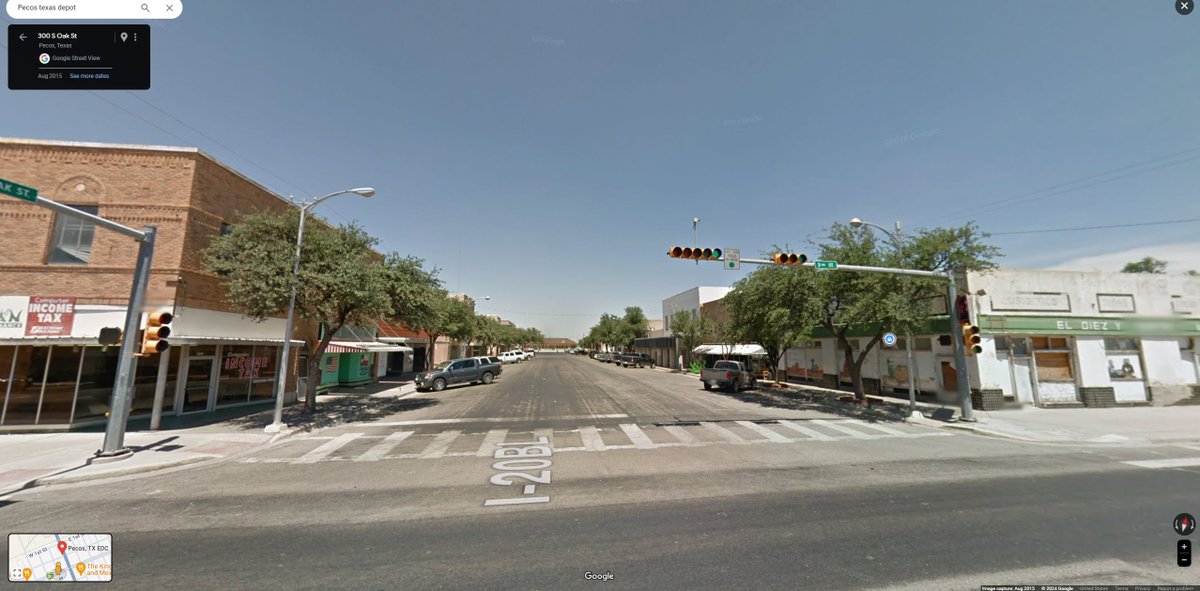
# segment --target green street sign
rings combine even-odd
[[[835,261],[815,260],[814,265],[815,269],[837,269],[837,262]]]
[[[36,202],[38,193],[37,189],[27,187],[5,179],[0,179],[0,193],[31,202]]]

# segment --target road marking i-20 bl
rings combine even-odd
[[[535,442],[496,443],[497,448],[492,457],[497,460],[491,468],[502,471],[490,477],[489,482],[494,485],[511,486],[518,480],[529,481],[522,488],[522,495],[534,495],[538,484],[548,485],[551,481],[551,473],[549,469],[552,464],[552,449],[546,436],[541,436]],[[546,503],[550,502],[550,496],[527,496],[499,499],[489,499],[484,501],[484,506],[495,506]],[[522,472],[540,470],[538,475]]]

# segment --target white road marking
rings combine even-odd
[[[681,426],[675,425],[670,425],[665,427],[665,429],[679,440],[684,446],[693,446],[698,445],[698,440]]]
[[[746,444],[748,442],[729,430],[715,423],[709,422],[701,422],[700,425],[719,437],[730,443],[739,444]]]
[[[620,424],[619,426],[637,449],[651,449],[655,447],[654,442],[635,424]]]
[[[304,464],[317,462],[325,458],[340,448],[363,435],[363,433],[345,433],[329,441],[301,456],[296,462]]]
[[[822,441],[833,441],[834,438],[815,430],[788,420],[779,420],[779,424],[787,428],[794,430],[807,436],[815,440]]]
[[[541,496],[537,497],[521,497],[501,499],[489,499],[484,501],[484,506],[491,506],[514,505],[523,504],[546,503],[550,502],[550,496]]]
[[[531,420],[526,417],[489,417],[485,418],[436,419],[367,423],[362,426],[377,427],[384,427],[465,423],[500,423],[504,422],[527,423]],[[628,414],[605,414],[603,415],[577,415],[557,417],[553,420],[581,420],[627,418]]]
[[[508,431],[505,429],[494,429],[488,431],[483,442],[475,455],[481,457],[492,457],[497,444],[503,443]]]
[[[377,461],[383,458],[397,446],[401,442],[413,434],[413,431],[398,431],[390,434],[380,443],[372,447],[354,460],[357,461]]]
[[[1128,461],[1122,462],[1123,463],[1135,466],[1154,469],[1161,468],[1189,467],[1196,466],[1200,466],[1200,458],[1192,457],[1194,458],[1181,458],[1154,460]]]
[[[442,457],[455,439],[461,434],[457,429],[440,433],[435,437],[433,442],[423,451],[417,457],[425,459]]]
[[[904,432],[896,429],[875,423],[862,421],[840,421],[843,423],[853,423],[861,426],[879,431],[893,436],[902,437],[910,437],[914,434]]]
[[[534,430],[534,437],[542,440],[547,441],[547,445],[553,448],[553,429],[549,428],[540,428]]]
[[[786,437],[772,430],[765,426],[748,421],[736,421],[737,424],[752,430],[762,435],[772,442],[783,443],[788,443],[793,440]]]
[[[582,426],[579,430],[585,449],[589,451],[604,451],[607,447],[600,436],[598,429],[594,426]]]
[[[858,439],[871,439],[876,437],[853,429],[851,429],[835,422],[824,420],[812,420],[811,423],[820,425],[840,432],[851,436]]]

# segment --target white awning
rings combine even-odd
[[[379,352],[403,352],[412,353],[414,349],[402,345],[376,342],[344,341],[331,341],[326,349],[326,353],[343,353],[366,352],[378,353]]]
[[[712,355],[753,356],[766,356],[766,351],[761,346],[754,344],[747,345],[743,344],[728,345],[724,344],[704,344],[693,349],[693,354]]]

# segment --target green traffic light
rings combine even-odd
[[[712,249],[712,259],[715,260],[720,260],[722,257],[722,251],[719,249],[716,248]]]

